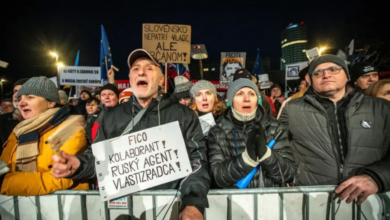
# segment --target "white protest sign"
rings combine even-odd
[[[112,209],[121,208],[128,208],[128,204],[127,197],[121,197],[123,198],[113,199],[115,200],[110,200],[108,203],[108,208],[114,208]]]
[[[306,50],[307,59],[308,58],[310,62],[314,60],[316,58],[320,56],[319,52],[318,47],[313,48],[308,50]]]
[[[96,160],[96,170],[100,194],[102,201],[106,201],[136,192],[140,191],[169,182],[186,177],[192,172],[191,166],[182,134],[179,123],[176,121],[167,124],[147,129],[97,143],[92,145],[93,154]]]
[[[261,74],[259,75],[258,76],[260,85],[260,89],[266,89],[270,88],[269,77],[269,75],[267,74]]]
[[[308,61],[303,61],[305,62],[302,62],[291,64],[286,65],[286,81],[291,80],[295,80],[299,79],[299,72],[304,68],[308,66]]]
[[[210,129],[210,128],[216,124],[213,116],[211,112],[200,117],[199,118],[200,123],[202,128],[203,134],[205,136],[207,136]]]
[[[71,66],[65,66],[60,68],[59,67],[60,77],[60,85],[81,86],[103,86],[103,80],[101,80],[100,67],[93,67]]]

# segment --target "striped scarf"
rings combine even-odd
[[[29,119],[21,121],[15,128],[13,132],[18,140],[18,145],[16,151],[16,171],[27,172],[37,172],[37,164],[36,159],[39,154],[39,137],[51,130],[67,119],[70,116],[66,108],[52,108],[54,109],[49,109],[42,113]]]

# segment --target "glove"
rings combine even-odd
[[[249,135],[246,147],[247,152],[249,156],[252,160],[257,162],[258,161],[264,156],[267,151],[267,148],[265,134],[264,129],[259,125],[255,125],[254,129],[249,134]]]

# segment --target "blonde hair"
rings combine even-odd
[[[384,85],[389,84],[390,84],[390,79],[383,79],[376,82],[375,82],[368,87],[365,93],[368,96],[372,96],[377,97],[380,91]]]
[[[213,109],[211,111],[212,114],[215,115],[221,115],[223,111],[224,110],[226,109],[226,105],[222,102],[219,101],[217,96],[213,93],[214,97],[214,102]],[[196,104],[195,101],[193,101],[190,107],[193,111],[194,110],[197,115],[199,115],[198,113],[198,109]]]

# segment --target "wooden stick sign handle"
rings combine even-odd
[[[113,65],[111,65],[111,68],[118,72],[120,70],[118,68]]]

